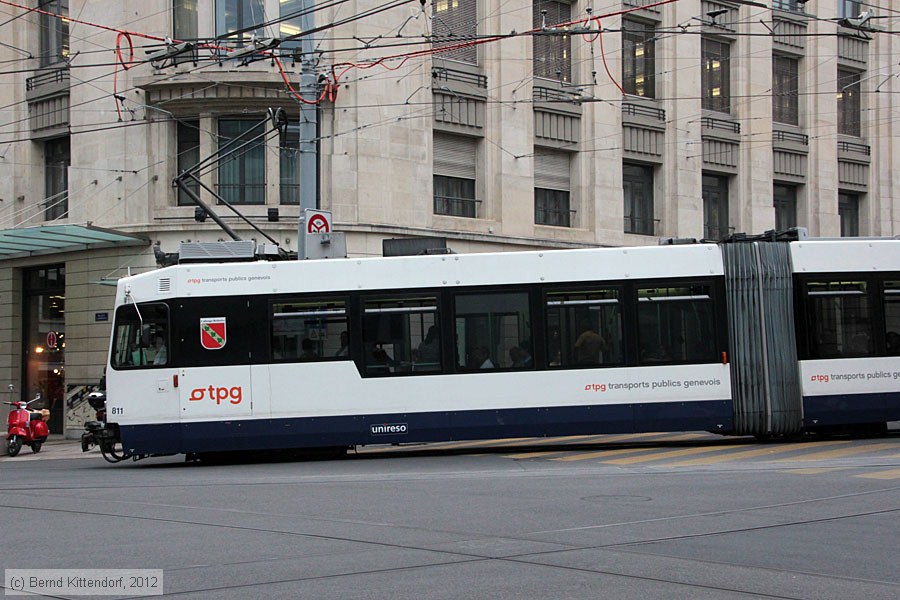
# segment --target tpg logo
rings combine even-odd
[[[390,424],[386,423],[384,424],[374,424],[370,426],[370,431],[372,435],[406,434],[408,431],[408,425],[405,423],[398,423]]]
[[[222,401],[227,400],[232,404],[236,405],[242,403],[242,388],[238,385],[230,388],[224,387],[215,387],[211,385],[205,388],[196,388],[191,391],[189,401],[200,401],[207,399],[215,401],[217,405],[221,405]]]

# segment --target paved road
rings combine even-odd
[[[184,598],[523,598],[705,598],[894,599],[900,596],[900,576],[895,567],[900,527],[900,434],[865,439],[835,438],[783,445],[687,433],[521,440],[362,448],[346,459],[277,461],[213,466],[186,464],[174,457],[109,466],[96,453],[82,456],[75,443],[50,442],[39,455],[0,458],[0,519],[6,524],[4,568],[163,568],[165,596]]]

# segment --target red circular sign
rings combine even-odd
[[[307,232],[312,234],[315,233],[330,233],[330,227],[327,218],[321,214],[313,214],[309,219],[307,226]]]
[[[46,339],[46,343],[47,347],[54,350],[57,346],[58,337],[56,332],[51,331],[47,333]]]

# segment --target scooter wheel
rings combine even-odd
[[[18,455],[22,447],[22,440],[17,436],[12,436],[7,442],[7,452],[10,457],[14,457]]]
[[[33,453],[37,453],[41,450],[43,442],[41,442],[35,441],[37,442],[33,442],[31,446]]]

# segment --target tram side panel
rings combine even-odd
[[[851,274],[821,274],[801,279],[798,292],[803,314],[798,315],[798,328],[802,331],[800,375],[804,405],[804,424],[809,429],[850,425],[877,424],[900,419],[900,355],[890,342],[891,306],[885,291],[895,275]]]
[[[730,375],[726,365],[692,365],[627,369],[464,373],[448,375],[360,378],[352,362],[271,366],[272,417],[280,423],[279,431],[291,429],[299,445],[371,444],[513,437],[528,437],[691,429],[726,431],[731,428]]]
[[[900,309],[900,240],[854,240],[841,242],[792,243],[795,278],[795,298],[800,377],[804,407],[804,426],[808,429],[853,425],[879,424],[900,419]]]
[[[124,450],[136,454],[192,452],[576,434],[687,430],[733,431],[729,367],[718,358],[725,348],[720,284],[712,267],[702,276],[633,281],[585,281],[478,288],[295,293],[283,288],[251,294],[167,300],[171,310],[171,352],[176,402],[154,418],[129,417],[120,421]],[[496,345],[497,369],[482,371],[459,363],[467,344],[456,353],[449,332],[477,337],[478,329],[460,326],[481,317],[466,306],[484,308],[500,297],[514,299],[519,322],[554,318],[574,326],[587,312],[614,315],[606,307],[622,304],[621,345],[616,364],[590,367],[575,361],[552,364],[545,349],[538,348],[539,364],[519,371],[508,365],[506,345]],[[429,372],[417,372],[418,364],[400,364],[376,377],[360,358],[381,339],[364,334],[378,322],[390,327],[375,327],[378,336],[399,334],[408,320],[378,315],[414,314],[423,325],[439,322],[445,334],[443,363],[430,363]],[[122,394],[137,382],[135,371],[124,369],[116,375],[116,394]],[[346,357],[337,358],[342,331],[349,330],[355,349]],[[130,400],[133,407],[153,403],[143,383]],[[509,321],[508,311],[496,310],[499,319]],[[318,359],[306,359],[307,350],[318,353]],[[529,337],[517,334],[512,339],[517,343]]]

